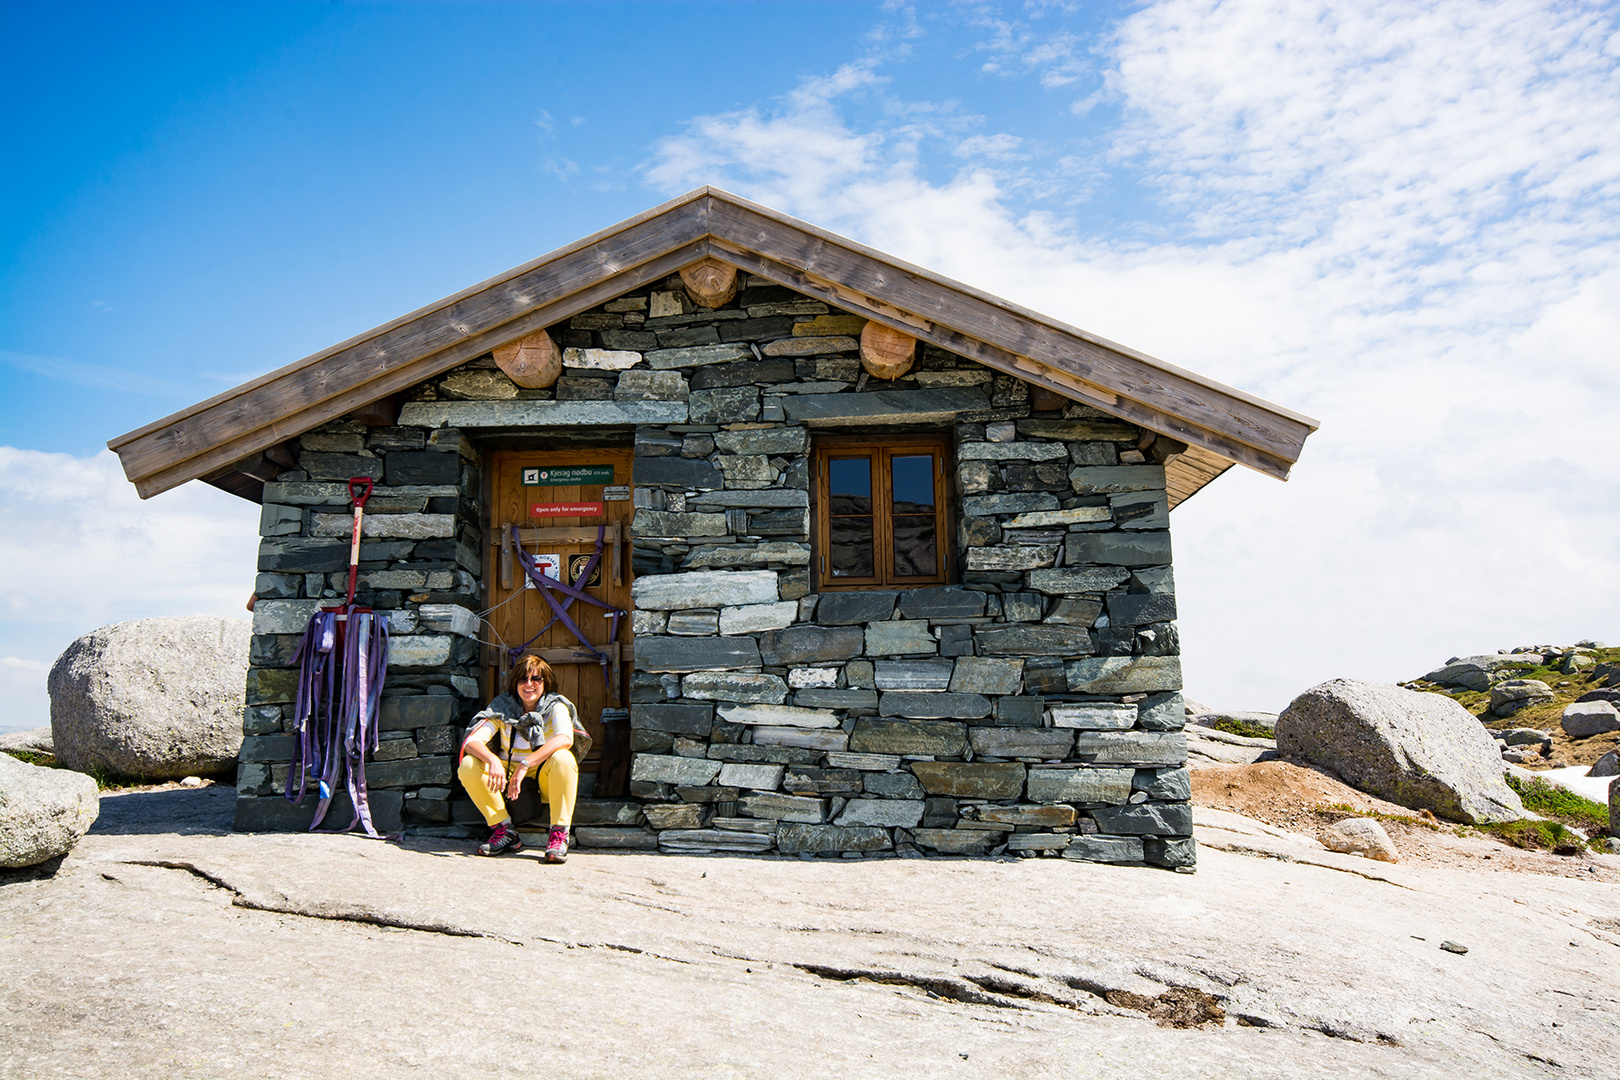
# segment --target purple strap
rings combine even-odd
[[[590,641],[567,611],[576,599],[611,611],[608,642],[616,641],[621,620],[625,612],[571,584],[545,574],[536,561],[522,546],[518,525],[511,528],[513,544],[521,567],[554,612],[553,617],[532,637],[521,645],[508,649],[508,663],[514,663],[530,645],[560,621],[597,660],[602,669],[605,687],[610,684],[609,657]],[[605,526],[599,526],[595,551],[579,576],[579,581],[587,581],[600,561],[604,548]],[[560,602],[556,596],[558,591],[569,599]]]
[[[380,691],[385,679],[389,648],[386,620],[372,613],[356,611],[352,606],[334,611],[318,611],[310,618],[297,654],[300,670],[295,718],[296,748],[286,785],[286,798],[300,804],[314,779],[318,785],[318,799],[310,831],[319,827],[340,784],[347,787],[355,813],[341,833],[361,826],[368,836],[379,837],[370,814],[364,763],[367,752],[376,750],[379,739]],[[347,627],[340,630],[340,617]]]

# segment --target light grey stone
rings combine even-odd
[[[686,636],[712,636],[718,633],[719,613],[714,609],[694,609],[684,611],[670,612],[665,628],[668,634]]]
[[[694,548],[683,563],[683,569],[725,568],[764,564],[777,564],[787,566],[807,566],[809,562],[809,550],[807,545],[790,542],[768,542],[757,544],[721,544]]]
[[[856,798],[850,800],[836,818],[835,823],[842,826],[857,826],[914,828],[921,822],[924,804],[922,798],[907,800],[887,798]]]
[[[1570,703],[1562,712],[1560,723],[1562,730],[1572,738],[1584,738],[1620,730],[1620,713],[1611,702],[1603,700]]]
[[[722,768],[722,762],[699,758],[692,758],[641,753],[634,756],[630,779],[658,783],[668,783],[686,786],[703,786],[713,782]]]
[[[661,370],[708,365],[752,358],[752,353],[746,344],[730,343],[693,346],[681,348],[650,350],[644,356],[650,367]]]
[[[923,620],[892,620],[868,624],[865,633],[865,651],[868,656],[874,657],[929,654],[937,654],[937,643],[929,631],[929,624]]]
[[[632,584],[632,602],[639,608],[670,610],[698,607],[715,607],[775,603],[778,598],[778,575],[772,571],[685,571],[675,574],[639,576]]]
[[[729,723],[781,727],[814,728],[837,728],[840,720],[832,710],[762,703],[748,703],[722,706],[717,710],[719,718]]]
[[[972,571],[1020,571],[1053,566],[1058,550],[1056,546],[1023,545],[1006,544],[990,548],[972,548],[967,551],[966,569]]]
[[[455,650],[455,637],[451,635],[427,634],[393,636],[389,639],[389,669],[416,669],[441,667],[450,663]]]
[[[794,601],[779,601],[781,602],[722,607],[719,614],[719,632],[724,635],[738,635],[761,631],[785,628],[794,622],[798,613],[798,603]]]
[[[703,854],[719,852],[758,854],[770,850],[774,843],[773,835],[714,828],[695,830],[668,830],[657,834],[659,851],[671,854]]]
[[[1041,491],[970,496],[961,499],[962,513],[972,516],[988,516],[1000,514],[1017,514],[1058,509],[1058,499],[1053,495]]]
[[[775,791],[779,786],[785,769],[782,765],[770,764],[727,763],[720,770],[718,782],[721,786],[760,791]]]
[[[992,710],[989,699],[979,694],[917,691],[891,691],[881,694],[879,711],[884,715],[920,719],[974,719],[989,716]]]
[[[253,635],[279,635],[302,634],[311,616],[324,604],[331,602],[318,599],[303,600],[262,600],[256,603],[252,614],[251,631]]]
[[[0,751],[0,868],[30,867],[69,852],[99,816],[99,795],[96,782],[89,776],[71,770],[31,765]]]
[[[1067,446],[1055,443],[1021,441],[1011,442],[964,443],[958,447],[957,456],[959,461],[981,460],[1000,461],[1043,461],[1068,460]]]
[[[809,444],[809,433],[807,428],[798,426],[785,426],[750,430],[716,432],[714,438],[716,447],[728,454],[755,455],[796,456],[806,454]]]
[[[874,679],[876,687],[881,690],[946,690],[951,682],[954,663],[951,659],[926,659],[922,660],[878,661],[874,664]]]
[[[453,401],[407,402],[401,408],[400,425],[432,428],[447,427],[466,429],[494,427],[539,428],[683,424],[687,422],[688,410],[685,402],[638,401],[563,401],[518,400],[514,401]]]
[[[1031,802],[1048,803],[1078,803],[1092,805],[1121,804],[1127,802],[1132,792],[1133,768],[1031,767],[1027,782],[1027,796]]]
[[[691,397],[687,381],[677,371],[655,371],[643,369],[623,371],[618,378],[613,391],[614,400],[642,400],[686,401]]]
[[[367,513],[362,520],[362,537],[377,539],[423,539],[452,537],[456,535],[456,520],[454,515],[417,513],[389,514]],[[311,535],[317,536],[352,537],[353,514],[313,514]]]
[[[562,358],[564,367],[579,369],[622,372],[642,362],[642,354],[634,351],[587,348],[564,348]]]
[[[1056,624],[979,627],[974,631],[974,638],[978,652],[982,655],[1024,657],[1039,656],[1055,656],[1064,657],[1087,656],[1095,650],[1090,634],[1085,628]]]
[[[681,693],[685,698],[750,703],[780,704],[786,699],[787,687],[780,677],[772,674],[741,672],[698,672],[684,677],[681,682]]]
[[[1139,716],[1138,725],[1145,730],[1164,731],[1182,730],[1186,721],[1186,709],[1184,700],[1179,693],[1149,695],[1137,703]],[[1269,727],[1274,730],[1276,717],[1272,717]]]
[[[821,799],[777,793],[760,793],[743,794],[738,800],[738,808],[741,816],[797,823],[820,824],[825,820],[824,805]]]
[[[470,610],[460,605],[450,604],[422,604],[417,613],[421,629],[443,633],[450,633],[465,637],[477,638],[480,618]]]
[[[845,752],[835,752],[827,754],[827,764],[830,768],[853,769],[867,771],[887,771],[899,769],[901,759],[896,755],[872,754]]]
[[[1181,690],[1182,676],[1179,657],[1136,657],[1094,657],[1071,661],[1065,665],[1065,674],[1070,692],[1108,695]]]
[[[1277,719],[1277,750],[1331,769],[1354,787],[1413,809],[1427,809],[1446,819],[1473,824],[1521,819],[1525,814],[1518,795],[1504,783],[1500,753],[1490,735],[1468,711],[1448,697],[1363,681],[1339,679],[1315,686],[1295,699]]]
[[[784,854],[831,852],[873,852],[891,850],[892,844],[888,831],[883,828],[862,826],[783,824],[777,830],[777,849]]]
[[[1190,771],[1184,767],[1135,770],[1132,786],[1133,793],[1140,793],[1151,799],[1161,801],[1189,801],[1191,796]]]
[[[798,748],[825,752],[846,750],[850,736],[840,728],[816,728],[765,726],[753,727],[753,742],[756,747],[774,746]]]
[[[1038,511],[1017,515],[1004,524],[1006,528],[1036,528],[1107,522],[1111,520],[1109,507],[1099,506],[1097,507],[1080,507],[1064,510]]]
[[[706,491],[688,499],[689,509],[712,510],[739,507],[751,509],[762,508],[808,508],[808,491],[795,489],[766,489],[749,491]]]
[[[1088,730],[1128,730],[1136,725],[1138,718],[1138,705],[1102,702],[1084,702],[1080,703],[1054,704],[1049,710],[1052,727]]]
[[[1528,707],[1553,700],[1556,694],[1544,681],[1530,679],[1509,679],[1496,685],[1490,685],[1490,672],[1482,670],[1478,676],[1490,689],[1489,711],[1493,716],[1508,717]],[[1446,685],[1463,685],[1466,679],[1470,689],[1475,678],[1467,673],[1455,677],[1455,681]],[[1453,670],[1463,665],[1452,665]]]
[[[1098,765],[1132,765],[1148,767],[1174,767],[1184,765],[1187,759],[1187,742],[1184,732],[1151,732],[1134,730],[1123,732],[1077,732],[1074,756],[1081,761]]]
[[[165,780],[219,772],[233,768],[241,742],[251,628],[247,619],[190,616],[146,619],[103,627],[75,640],[56,660],[47,677],[55,754],[61,764],[80,772],[97,771],[120,777]]]
[[[787,681],[789,686],[795,689],[815,688],[819,689],[836,687],[840,670],[835,667],[803,668],[795,668],[788,673]]]
[[[729,532],[725,515],[718,513],[697,513],[653,510],[645,507],[637,507],[634,512],[632,527],[633,535],[644,538],[687,539],[706,536],[724,536]]]
[[[1399,854],[1393,842],[1379,822],[1372,818],[1349,818],[1330,825],[1320,833],[1319,838],[1323,845],[1330,850],[1390,863],[1399,863]]]

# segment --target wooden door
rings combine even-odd
[[[600,714],[604,708],[627,708],[632,636],[630,625],[631,544],[629,527],[634,510],[629,491],[633,452],[628,447],[602,450],[498,451],[492,454],[486,573],[488,621],[494,640],[512,648],[525,643],[547,659],[559,679],[557,689],[573,701],[594,744],[581,769],[595,773],[602,765],[606,740]],[[557,576],[570,581],[596,549],[599,527],[604,526],[602,555],[584,591],[612,606],[607,609],[576,600],[565,609],[590,643],[610,657],[605,681],[603,668],[527,579],[512,545],[513,524],[525,551],[558,568]],[[511,663],[506,647],[486,649],[484,672],[488,697],[500,692]],[[622,612],[614,635],[613,611]],[[570,598],[554,593],[563,604]]]

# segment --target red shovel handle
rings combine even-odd
[[[353,477],[348,481],[351,504],[356,507],[363,507],[372,491],[374,480],[369,477]]]

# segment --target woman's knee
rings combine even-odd
[[[483,787],[485,771],[484,763],[470,753],[462,758],[458,771],[458,777],[465,786],[476,784]]]

